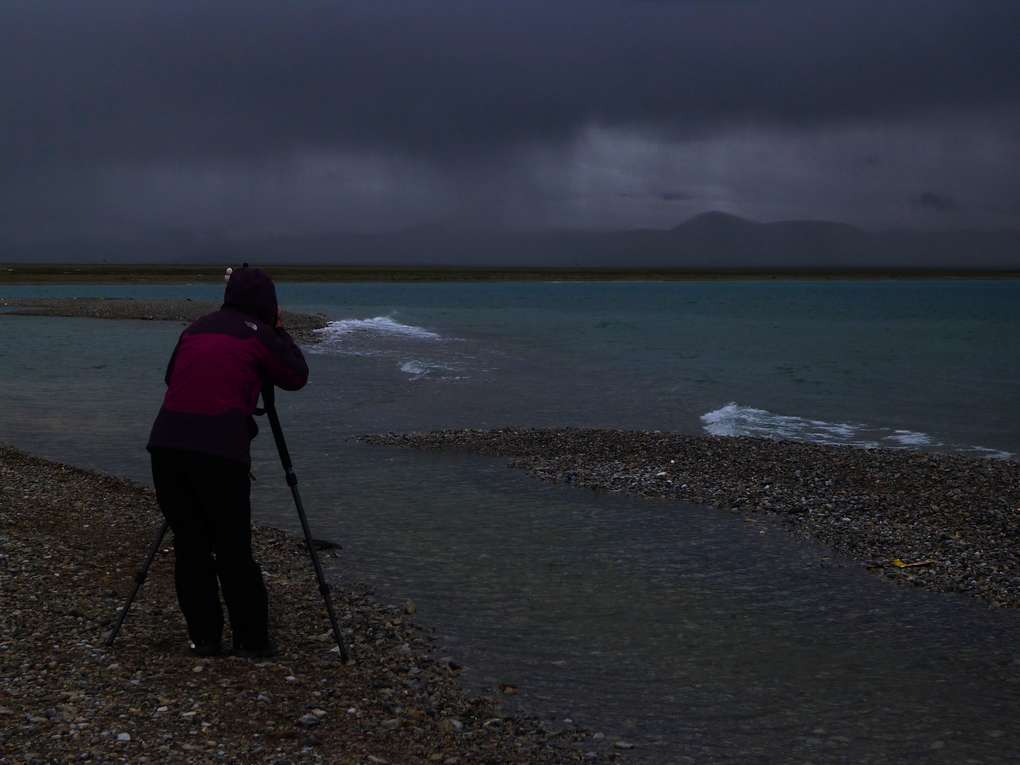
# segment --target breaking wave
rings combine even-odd
[[[985,447],[951,444],[940,441],[923,432],[869,426],[858,423],[840,423],[779,414],[730,402],[725,406],[701,415],[704,430],[711,435],[736,437],[745,436],[802,441],[821,444],[875,448],[879,447],[911,449],[926,448],[941,448],[948,451],[1004,459],[1012,457],[1013,453]]]
[[[441,335],[422,327],[401,323],[388,316],[379,316],[374,318],[364,319],[347,319],[331,321],[324,327],[314,331],[325,340],[331,340],[340,338],[353,334],[364,333],[368,334],[372,333],[390,335],[396,335],[430,340],[441,339]]]
[[[388,356],[405,352],[408,343],[435,342],[450,339],[424,327],[399,322],[391,316],[377,316],[370,318],[353,318],[330,321],[325,327],[315,330],[316,341],[305,346],[309,352],[317,354],[338,354],[348,356]]]
[[[835,423],[773,413],[766,410],[746,407],[731,402],[721,408],[700,416],[707,433],[720,436],[751,436],[811,441],[816,443],[841,444],[852,442],[859,426],[848,423]],[[862,443],[856,445],[878,446],[875,443]]]

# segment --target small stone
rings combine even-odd
[[[203,671],[204,667],[200,664],[193,667],[192,671],[196,673],[200,673]]]
[[[443,729],[452,732],[461,732],[464,727],[463,723],[459,720],[454,718],[446,718],[441,725],[442,725]]]
[[[258,702],[267,703],[271,702],[271,697],[261,692],[257,695],[256,700]]]
[[[117,742],[127,742],[131,741],[131,737],[129,733],[125,732],[117,734]]]
[[[415,614],[417,609],[416,605],[414,601],[408,598],[404,605],[404,613],[410,615]]]
[[[439,661],[440,664],[444,666],[452,672],[459,672],[464,668],[450,657],[442,657]]]
[[[393,730],[399,727],[400,723],[399,719],[391,718],[382,721],[380,725],[385,729],[389,730]]]
[[[288,682],[294,682],[298,679],[293,675],[289,675],[284,678]]]
[[[367,759],[371,763],[378,765],[387,765],[388,761],[384,758],[373,755],[368,755]]]
[[[311,713],[307,713],[298,719],[298,724],[304,727],[314,727],[320,724],[320,718]]]
[[[628,742],[624,740],[618,740],[614,742],[614,747],[618,749],[627,750],[632,749],[636,746],[632,743]]]
[[[316,717],[321,719],[327,715],[326,711],[320,708],[315,708],[311,710],[311,714],[315,715]]]

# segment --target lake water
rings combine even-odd
[[[497,460],[366,447],[353,437],[371,431],[512,425],[577,425],[779,436],[834,443],[935,449],[1005,458],[1020,451],[1020,290],[1015,281],[642,283],[638,284],[282,284],[280,302],[293,310],[325,312],[331,322],[320,345],[307,348],[312,380],[300,394],[280,393],[278,403],[314,532],[343,543],[345,566],[389,600],[415,599],[421,622],[436,628],[444,650],[466,663],[465,682],[481,688],[508,681],[523,688],[516,702],[561,726],[564,718],[639,744],[628,760],[652,762],[878,762],[900,757],[925,762],[1006,762],[1020,756],[1018,618],[962,599],[890,586],[766,525],[703,508],[604,495],[536,481]],[[180,325],[6,316],[0,320],[0,440],[44,456],[148,481],[145,438],[162,396],[164,367]],[[267,432],[256,441],[254,500],[259,521],[295,530],[298,526]],[[5,286],[3,296],[106,296],[220,298],[220,285]]]

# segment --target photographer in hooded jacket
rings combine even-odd
[[[220,654],[224,622],[219,593],[221,586],[233,635],[233,654],[244,656],[270,656],[276,651],[268,633],[268,599],[262,575],[251,550],[250,445],[258,430],[253,417],[263,385],[269,383],[287,390],[298,390],[307,383],[308,368],[300,350],[283,327],[273,282],[263,271],[246,267],[229,272],[222,308],[195,321],[182,332],[165,374],[167,390],[148,442],[158,503],[174,534],[176,591],[195,654],[205,656]]]

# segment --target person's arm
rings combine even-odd
[[[264,351],[261,361],[265,377],[276,386],[289,391],[300,390],[308,381],[308,368],[300,349],[288,333],[278,324],[277,329],[259,333]]]

